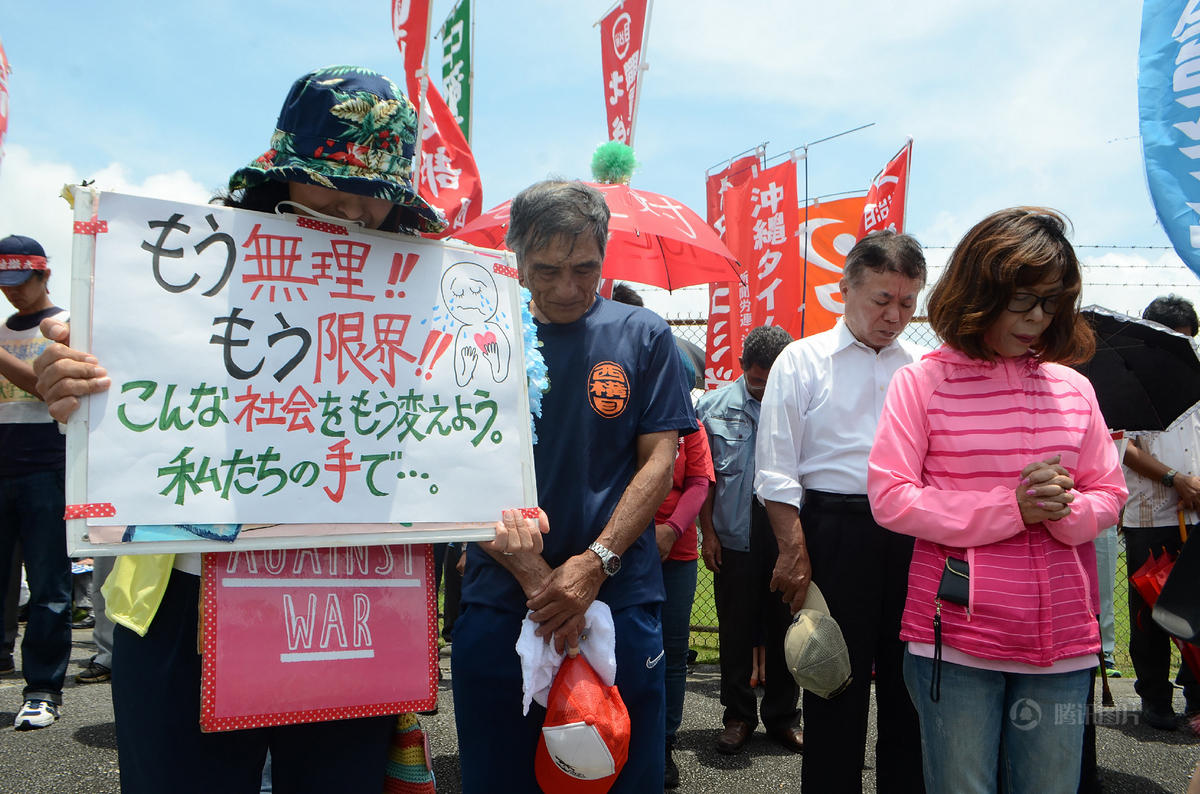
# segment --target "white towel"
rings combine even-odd
[[[527,715],[532,701],[545,707],[552,683],[566,654],[555,651],[553,640],[546,642],[534,633],[539,626],[526,615],[516,645],[516,651],[520,657],[523,677],[523,714]],[[615,631],[609,606],[601,601],[594,601],[585,613],[585,630],[580,639],[580,651],[606,685],[611,686],[615,681],[616,666],[615,651]]]

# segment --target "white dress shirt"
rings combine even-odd
[[[785,348],[772,367],[762,402],[757,440],[755,490],[760,499],[801,506],[806,489],[843,494],[866,494],[867,462],[889,383],[897,370],[921,357],[924,349],[900,339],[877,352],[857,340],[840,318],[831,330],[793,342]]]
[[[1179,474],[1200,475],[1200,403],[1197,403],[1166,430],[1155,432],[1126,433],[1127,437],[1132,436],[1138,447],[1169,467],[1178,469]],[[1175,489],[1164,486],[1161,481],[1144,477],[1125,466],[1126,483],[1130,494],[1123,515],[1124,528],[1172,527],[1178,524],[1179,495]],[[1199,515],[1194,511],[1185,511],[1184,520],[1189,525],[1195,525]]]

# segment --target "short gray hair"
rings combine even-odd
[[[880,230],[869,234],[860,239],[846,256],[843,267],[843,277],[852,286],[860,286],[864,280],[868,269],[878,273],[895,272],[906,278],[916,280],[923,286],[927,278],[926,263],[921,246],[912,236],[889,230]]]
[[[511,202],[509,227],[505,239],[506,247],[515,253],[519,266],[523,264],[527,252],[540,249],[560,237],[571,239],[587,234],[594,238],[602,258],[607,244],[610,212],[602,194],[594,188],[580,181],[546,180],[534,184],[521,191]]]

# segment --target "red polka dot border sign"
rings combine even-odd
[[[433,586],[432,547],[419,545],[252,551],[204,554],[202,573],[202,624],[203,658],[201,724],[203,731],[222,731],[430,710],[437,702],[436,596]]]

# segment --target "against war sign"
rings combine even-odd
[[[203,572],[204,650],[201,725],[206,730],[225,730],[388,714],[432,708],[436,700],[436,598],[432,585],[432,556],[428,545],[407,545],[289,550],[277,549],[205,555]]]

